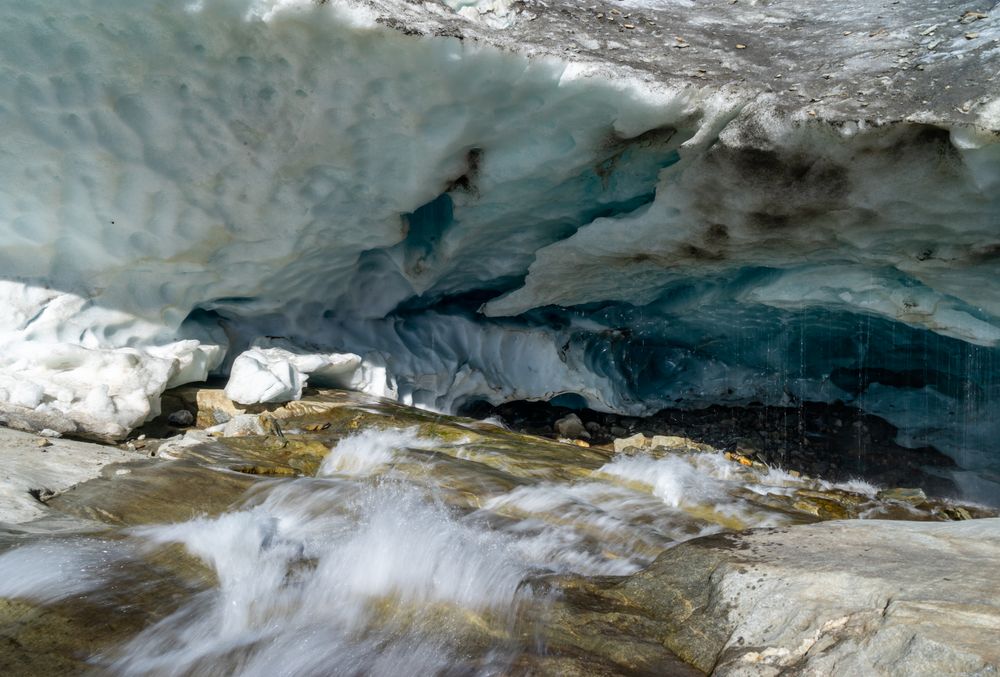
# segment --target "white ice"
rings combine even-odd
[[[154,0],[139,6],[125,0],[32,0],[7,6],[0,32],[0,126],[0,417],[10,424],[118,438],[156,413],[163,388],[231,370],[230,394],[247,403],[296,398],[304,385],[329,382],[441,410],[472,400],[545,399],[572,391],[597,408],[642,414],[678,398],[690,403],[810,396],[845,399],[822,374],[798,377],[730,355],[704,355],[712,336],[673,334],[668,340],[692,347],[684,358],[659,360],[663,386],[632,389],[630,368],[596,340],[625,341],[635,325],[548,318],[550,306],[657,304],[665,290],[687,285],[687,316],[726,303],[743,310],[748,324],[764,322],[771,311],[804,312],[818,308],[883,319],[965,345],[994,350],[1000,341],[996,228],[1000,204],[1000,143],[975,123],[995,124],[998,103],[985,102],[968,124],[949,128],[848,122],[839,127],[776,116],[766,95],[751,101],[710,88],[657,89],[621,72],[492,49],[470,40],[410,35],[379,25],[362,5],[291,0]],[[480,22],[504,21],[504,3],[460,2],[451,7]],[[957,429],[934,410],[936,433],[895,412],[913,443]],[[968,416],[970,439],[990,436],[985,405]],[[885,413],[895,392],[858,399]],[[252,343],[263,335],[287,336],[295,348]],[[664,337],[677,317],[664,315]]]

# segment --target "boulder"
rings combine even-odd
[[[613,446],[616,453],[624,453],[629,449],[642,449],[649,448],[651,444],[651,440],[641,433],[637,433],[629,437],[614,439]]]
[[[555,422],[554,427],[555,431],[561,436],[572,439],[590,439],[591,436],[581,420],[576,414],[571,413]]]
[[[716,535],[689,541],[665,552],[648,569],[602,590],[602,597],[623,600],[630,613],[659,620],[658,632],[665,646],[698,668],[716,675],[920,675],[995,674],[1000,668],[1000,568],[1000,518],[959,522],[837,521],[779,529],[764,529],[732,535]]]
[[[677,436],[654,435],[649,442],[652,448],[660,448],[676,450],[684,450],[709,452],[715,449],[710,445],[697,442],[689,438]]]

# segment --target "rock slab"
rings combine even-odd
[[[1000,670],[1000,573],[1000,518],[948,523],[842,521],[708,537],[691,541],[665,552],[649,568],[602,592],[626,603],[642,617],[659,617],[664,645],[700,669],[716,675],[988,675]]]

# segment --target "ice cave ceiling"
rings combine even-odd
[[[127,0],[31,0],[6,8],[0,31],[0,347],[0,412],[9,423],[118,437],[156,411],[163,388],[222,371],[258,336],[281,336],[307,352],[351,352],[364,358],[352,386],[447,411],[473,400],[547,399],[573,392],[595,408],[643,415],[665,406],[840,399],[889,419],[908,445],[934,444],[986,479],[999,468],[1000,301],[1000,9],[966,20],[979,5],[960,2],[857,2],[834,17],[819,1],[756,3],[477,3],[316,2],[309,0]]]

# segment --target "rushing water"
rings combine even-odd
[[[218,516],[124,530],[109,537],[75,537],[37,541],[0,554],[0,597],[27,599],[45,604],[74,599],[101,605],[112,615],[129,603],[107,601],[102,590],[140,591],[151,584],[142,561],[178,545],[212,571],[205,582],[150,610],[150,621],[125,641],[90,658],[95,669],[121,675],[298,675],[510,674],[523,654],[547,650],[537,631],[550,597],[537,582],[550,574],[619,575],[634,573],[672,543],[728,528],[777,525],[793,521],[787,512],[763,510],[751,500],[758,495],[783,496],[805,486],[804,481],[777,470],[754,474],[718,454],[618,456],[589,468],[528,463],[517,477],[497,470],[504,454],[487,446],[422,437],[413,429],[368,430],[342,439],[322,462],[317,476],[262,480],[234,507]],[[876,489],[860,483],[839,488],[870,496]]]

